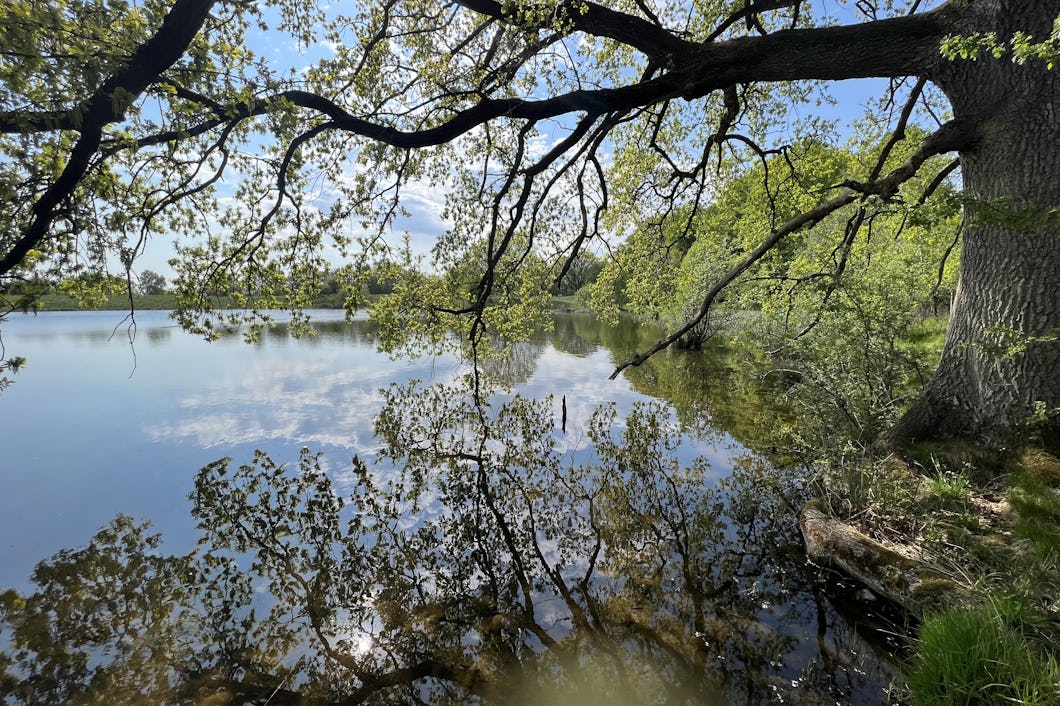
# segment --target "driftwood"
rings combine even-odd
[[[833,516],[823,500],[817,499],[807,504],[800,514],[800,526],[808,556],[811,560],[830,566],[859,581],[875,593],[890,600],[919,618],[958,603],[972,602],[970,593],[950,578],[936,570],[884,546]]]

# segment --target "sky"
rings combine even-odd
[[[394,225],[392,244],[399,243],[403,233],[407,233],[413,252],[425,255],[448,226],[442,216],[445,193],[432,184],[414,181],[404,187],[403,204],[409,215],[397,219]],[[816,107],[806,114],[836,120],[841,134],[857,119],[863,115],[867,104],[887,90],[886,80],[865,79],[834,82],[827,89],[835,99],[835,104]],[[299,48],[293,39],[285,35],[268,35],[255,31],[249,42],[251,49],[268,60],[274,67],[282,69],[307,65],[332,53],[334,48],[323,43],[317,46]],[[135,271],[153,270],[169,277],[173,274],[167,262],[173,256],[172,239],[165,236],[155,236],[137,261]],[[841,3],[836,0],[813,0],[819,10],[825,10],[842,24],[865,19],[852,3]],[[228,198],[234,193],[236,176],[231,175],[220,185],[219,196]],[[337,252],[331,251],[330,258],[338,264],[340,259]]]

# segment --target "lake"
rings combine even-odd
[[[40,634],[10,670],[21,678],[58,669],[45,656],[55,634],[74,635],[63,648],[81,654],[89,672],[64,673],[39,700],[68,700],[106,683],[109,697],[127,692],[158,702],[188,697],[172,684],[204,694],[293,703],[298,693],[359,695],[364,700],[449,702],[477,698],[531,703],[613,701],[612,691],[630,703],[886,703],[885,689],[898,670],[877,634],[834,604],[802,557],[794,516],[806,493],[805,473],[769,456],[770,428],[778,423],[767,392],[738,377],[719,354],[666,353],[610,382],[613,367],[655,334],[628,321],[610,329],[588,315],[556,314],[554,330],[517,345],[482,371],[501,387],[483,408],[464,387],[471,368],[453,357],[397,361],[377,351],[372,326],[363,316],[347,323],[339,312],[314,311],[314,336],[292,340],[282,328],[249,345],[237,334],[207,343],[174,327],[165,312],[137,312],[134,329],[118,312],[52,312],[11,318],[2,325],[6,352],[29,361],[0,399],[3,457],[0,461],[0,588],[17,590],[17,610],[55,626],[77,614],[81,622]],[[138,611],[86,594],[124,595],[118,586],[130,586]],[[100,610],[108,616],[105,627],[84,628]],[[35,565],[51,557],[48,568],[31,581]],[[120,580],[97,573],[110,564]],[[14,691],[9,703],[31,702]],[[17,617],[1,633],[10,639]],[[149,664],[158,684],[142,675]]]

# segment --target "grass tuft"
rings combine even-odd
[[[1060,668],[1054,655],[1042,656],[1038,642],[1028,636],[1035,628],[1024,621],[1026,613],[1017,601],[995,598],[988,605],[971,609],[952,608],[929,618],[922,625],[913,661],[913,670],[908,683],[911,700],[917,706],[984,706],[1022,704],[1029,706],[1054,706],[1060,702]]]
[[[940,470],[928,479],[926,488],[929,498],[938,506],[949,509],[963,508],[968,501],[972,488],[972,483],[966,475],[958,472]]]

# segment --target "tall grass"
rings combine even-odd
[[[1060,702],[1060,667],[1054,655],[1044,654],[1043,646],[1034,636],[1033,617],[1028,615],[1017,601],[995,598],[988,605],[976,608],[951,608],[926,620],[921,628],[908,685],[912,702],[918,706],[1010,706],[1015,703],[1030,706],[1057,706]]]

